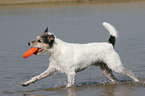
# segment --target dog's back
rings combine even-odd
[[[53,59],[57,61],[53,61],[55,62],[59,62],[55,64],[57,64],[62,67],[58,69],[65,73],[69,73],[66,71],[70,71],[70,69],[75,70],[80,70],[84,69],[89,66],[97,64],[97,62],[105,62],[109,56],[109,55],[112,56],[112,53],[116,53],[115,52],[113,48],[115,44],[117,36],[117,32],[115,28],[111,25],[108,23],[104,22],[103,24],[105,28],[109,31],[110,35],[108,42],[97,42],[84,44],[68,43],[61,40],[57,38],[56,37],[55,42],[53,48],[54,53],[53,51],[52,57],[58,58],[60,59]],[[58,65],[51,65],[56,67]],[[62,68],[65,67],[66,66],[67,68]],[[65,63],[66,62],[68,63]]]

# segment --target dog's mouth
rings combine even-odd
[[[43,51],[43,49],[42,48],[38,48],[38,50],[33,54],[37,55],[40,55]]]

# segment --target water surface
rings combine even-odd
[[[105,4],[101,5],[90,5],[68,6],[54,7],[40,8],[36,8],[10,9],[0,10],[0,74],[1,77],[0,82],[0,86],[1,96],[90,96],[144,96],[145,84],[144,86],[145,76],[145,58],[144,60],[145,54],[145,18],[144,20],[145,12],[145,3],[143,2],[141,3]],[[53,76],[49,77],[27,87],[21,87],[20,83],[30,79],[32,77],[39,74],[45,70],[49,64],[48,61],[48,55],[35,56],[33,55],[26,59],[22,59],[22,54],[28,49],[27,42],[34,40],[38,35],[42,34],[46,27],[48,26],[50,31],[54,33],[57,37],[65,41],[70,42],[77,43],[100,42],[104,42],[108,40],[109,34],[106,30],[102,25],[104,21],[108,22],[114,25],[119,32],[119,36],[115,49],[120,55],[124,66],[129,69],[133,71],[136,75],[142,82],[138,84],[134,83],[129,77],[120,74],[114,73],[117,78],[123,82],[116,84],[111,84],[107,78],[104,75],[99,68],[94,67],[90,67],[84,71],[80,72],[76,75],[75,84],[77,86],[70,88],[64,88],[67,83],[67,76],[61,73],[57,73]]]

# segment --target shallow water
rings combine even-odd
[[[10,9],[0,10],[0,74],[1,78],[0,81],[0,85],[1,96],[90,96],[144,96],[145,84],[144,86],[145,78],[145,64],[144,66],[145,58],[145,28],[144,30],[145,22],[145,2],[139,3],[134,3],[93,5],[66,6],[59,7],[37,8]],[[109,37],[109,34],[104,27],[103,29],[102,22],[108,22],[114,25],[119,32],[119,36],[115,49],[119,54],[125,67],[133,71],[136,75],[141,81],[141,83],[134,83],[129,77],[120,74],[114,73],[117,78],[121,81],[121,83],[115,84],[111,84],[107,78],[103,74],[99,68],[90,67],[84,71],[80,72],[76,75],[75,84],[77,86],[70,88],[64,88],[67,83],[67,78],[65,74],[61,73],[57,73],[54,75],[40,81],[27,87],[23,87],[19,84],[25,81],[36,75],[40,74],[42,72],[47,68],[48,64],[48,55],[34,56],[34,55],[26,59],[22,59],[22,54],[28,49],[27,42],[34,40],[38,35],[42,34],[46,27],[48,26],[50,31],[54,33],[59,38],[65,41],[69,42],[80,43],[84,43],[98,41],[107,41]]]

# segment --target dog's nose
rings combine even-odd
[[[29,41],[28,43],[29,47],[31,43]]]

